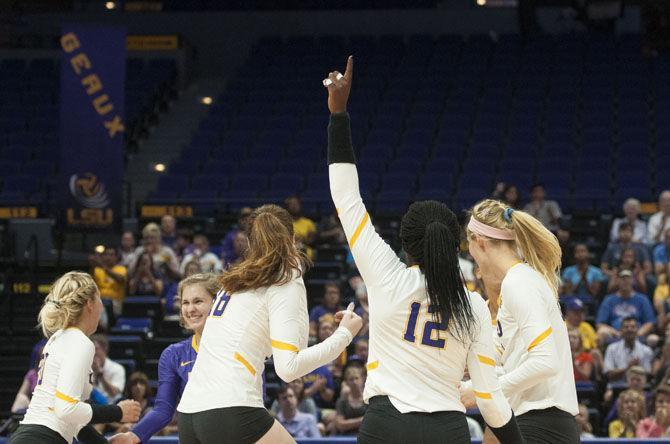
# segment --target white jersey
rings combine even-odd
[[[335,359],[351,343],[352,335],[346,328],[340,327],[328,339],[308,349],[309,323],[305,287],[301,276],[284,285],[268,287],[229,295],[222,290],[218,293],[202,334],[197,358],[177,410],[184,413],[192,413],[219,408],[237,406],[264,407],[262,395],[262,375],[266,358],[272,354],[277,375],[288,383]]]
[[[45,426],[57,432],[69,443],[82,427],[89,423],[92,417],[92,407],[83,401],[88,400],[92,388],[91,383],[92,372],[91,367],[95,351],[93,342],[79,328],[69,328],[64,330],[59,330],[52,335],[43,349],[38,376],[38,381],[22,424],[36,424]]]
[[[387,396],[393,405],[402,413],[413,412],[466,411],[460,400],[459,387],[467,365],[472,380],[478,404],[487,423],[496,428],[507,423],[511,416],[511,410],[503,394],[496,376],[490,313],[482,298],[476,293],[471,294],[471,305],[477,324],[473,341],[460,342],[449,334],[444,323],[437,323],[430,312],[425,276],[417,266],[407,267],[376,232],[362,202],[358,186],[358,177],[355,165],[346,163],[334,163],[329,166],[331,193],[358,269],[367,287],[369,304],[369,355],[367,364],[368,372],[364,393],[365,402],[377,395]]]
[[[517,416],[532,410],[556,407],[573,415],[578,415],[578,407],[571,353],[566,325],[562,317],[558,301],[549,285],[539,273],[526,264],[520,263],[511,268],[503,279],[501,289],[501,302],[497,316],[497,332],[495,336],[496,345],[501,351],[501,360],[504,372],[500,379],[503,390]]]

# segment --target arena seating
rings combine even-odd
[[[628,195],[651,201],[660,189],[670,186],[668,176],[661,173],[670,166],[670,156],[663,148],[670,144],[670,90],[665,80],[670,72],[670,63],[662,58],[649,62],[640,55],[640,35],[605,37],[599,35],[543,37],[526,44],[517,36],[502,36],[495,42],[489,36],[415,35],[408,38],[390,35],[376,38],[366,36],[262,38],[247,62],[230,82],[225,93],[218,98],[178,160],[173,163],[152,197],[153,202],[181,200],[205,211],[234,209],[251,199],[278,200],[292,193],[301,193],[311,214],[330,207],[324,159],[328,116],[321,79],[332,69],[343,69],[346,54],[354,53],[356,75],[349,109],[364,195],[368,205],[378,213],[393,213],[404,208],[413,198],[437,198],[463,209],[490,192],[495,181],[503,180],[517,184],[524,193],[534,181],[545,182],[549,195],[565,209],[617,210]]]
[[[52,186],[58,169],[60,68],[57,60],[52,58],[37,58],[29,61],[22,59],[4,59],[0,64],[0,174],[2,178],[0,192],[0,205],[37,205],[43,212],[47,212],[53,199]],[[131,132],[135,125],[152,112],[158,94],[175,81],[176,69],[174,60],[166,59],[145,60],[130,57],[127,64],[126,101],[126,133]]]

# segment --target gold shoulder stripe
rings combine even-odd
[[[552,332],[553,331],[551,326],[535,338],[528,347],[527,350],[528,351],[535,347],[549,336]]]
[[[350,247],[352,250],[357,241],[365,225],[369,219],[369,215],[366,211],[366,213],[359,224],[351,238],[350,243]]]
[[[62,393],[58,391],[56,391],[55,394],[56,398],[60,399],[69,403],[75,403],[79,402],[79,401]]]
[[[377,360],[372,362],[371,362],[366,365],[367,370],[370,371],[377,369],[379,365],[379,361]]]
[[[250,363],[243,357],[238,353],[236,352],[234,356],[235,359],[244,365],[251,374],[255,377],[256,375],[256,371]]]
[[[295,346],[291,344],[275,340],[271,340],[271,346],[278,349],[283,350],[292,351],[297,353],[299,351],[298,347]]]
[[[492,395],[489,393],[484,392],[480,392],[474,391],[475,396],[482,399],[492,399]]]
[[[479,361],[484,364],[492,366],[496,367],[495,366],[495,360],[489,357],[481,355],[478,354],[477,356]]]

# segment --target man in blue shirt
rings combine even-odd
[[[321,304],[314,306],[309,313],[310,327],[310,336],[315,337],[317,334],[319,322],[321,317],[327,314],[334,315],[339,311],[343,310],[344,308],[341,304],[341,293],[340,288],[336,282],[330,282],[324,285],[324,293]]]
[[[277,415],[277,419],[293,438],[317,438],[321,437],[317,425],[316,418],[310,414],[301,412],[297,410],[298,401],[292,389],[288,385],[284,385],[278,392],[278,397],[279,411]]]
[[[580,243],[575,245],[574,252],[575,265],[565,268],[562,274],[563,285],[562,294],[571,294],[579,296],[587,296],[594,297],[598,295],[602,285],[607,279],[603,272],[597,267],[590,264],[590,252],[585,244]]]
[[[636,319],[639,326],[637,333],[637,337],[646,337],[653,329],[656,319],[652,306],[647,296],[633,291],[632,280],[632,274],[630,270],[622,270],[618,276],[620,288],[618,292],[610,295],[606,296],[600,306],[596,319],[598,334],[601,344],[606,344],[619,337],[622,321],[628,317],[632,317]]]

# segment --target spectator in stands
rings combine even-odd
[[[135,296],[161,296],[165,285],[156,272],[154,267],[152,255],[143,251],[139,256],[137,265],[135,271],[131,277],[129,283],[129,294]]]
[[[334,406],[335,391],[336,387],[332,373],[329,368],[329,366],[322,366],[305,376],[303,380],[305,388],[304,395],[307,398],[312,398],[320,409],[332,409]]]
[[[607,279],[600,269],[590,264],[590,253],[587,246],[582,243],[577,243],[574,248],[574,253],[575,265],[565,268],[562,274],[562,283],[561,294],[573,294],[579,296],[595,297],[599,295],[603,284]]]
[[[135,261],[136,257],[135,253],[136,247],[136,241],[134,233],[130,231],[126,231],[122,234],[121,241],[121,246],[120,250],[121,260],[121,264],[127,268]]]
[[[327,314],[333,315],[344,309],[341,303],[341,293],[339,285],[334,282],[330,282],[324,285],[324,293],[320,304],[312,308],[309,314],[310,324],[310,336],[316,336],[318,331],[318,327],[321,317]]]
[[[348,357],[348,362],[354,361],[358,361],[366,365],[368,358],[369,344],[366,339],[357,339],[354,344],[354,354]]]
[[[239,232],[246,232],[249,222],[249,218],[252,212],[251,207],[243,207],[240,211],[238,218],[237,225],[227,233],[222,242],[222,260],[224,264],[231,264],[236,262],[240,257],[238,253],[235,249],[235,238]]]
[[[334,424],[337,433],[341,435],[356,435],[361,425],[367,406],[363,398],[363,390],[366,378],[365,369],[362,365],[356,364],[349,364],[344,372],[344,382],[348,389],[345,395],[341,395],[336,404],[336,414]]]
[[[174,245],[174,251],[176,256],[179,263],[182,263],[184,257],[189,254],[193,252],[194,248],[193,243],[193,234],[191,230],[187,228],[182,228],[177,231],[176,239]]]
[[[647,290],[646,274],[642,265],[636,259],[636,254],[633,248],[628,247],[623,249],[619,263],[612,269],[613,274],[618,275],[621,271],[626,270],[630,271],[632,274],[633,289],[638,292],[646,294]],[[619,287],[619,280],[615,279],[610,279],[608,285],[608,293],[615,292]]]
[[[198,261],[203,272],[208,273],[220,273],[223,269],[222,263],[216,255],[209,251],[209,239],[203,234],[194,235],[193,241],[194,249],[192,253],[185,256],[181,264],[180,273],[184,275],[186,264],[194,260]]]
[[[610,387],[622,386],[625,382],[625,375],[627,370],[634,366],[641,366],[647,373],[651,372],[651,364],[653,356],[653,351],[647,346],[637,340],[638,325],[635,317],[631,316],[625,318],[621,324],[621,334],[622,340],[610,344],[606,349],[604,365],[604,372],[609,382]]]
[[[650,244],[654,245],[662,241],[663,233],[670,228],[670,190],[665,190],[660,194],[658,203],[659,211],[650,217],[648,224],[648,231],[647,236]]]
[[[647,223],[639,218],[640,210],[640,200],[633,198],[629,198],[624,202],[623,207],[624,217],[614,219],[610,233],[610,242],[616,242],[619,238],[619,229],[622,223],[626,223],[633,227],[633,232],[632,241],[635,243],[647,243]]]
[[[11,413],[24,413],[28,407],[34,390],[37,385],[40,360],[38,359],[33,360],[33,365],[24,376],[22,384],[17,393],[11,409]],[[37,356],[41,356],[45,343],[41,343]]]
[[[506,184],[503,190],[502,195],[500,200],[506,203],[510,207],[517,209],[522,209],[520,197],[518,189],[516,185],[512,184]]]
[[[664,233],[663,239],[663,243],[659,244],[653,248],[653,258],[655,270],[655,274],[659,276],[663,275],[670,276],[670,229],[666,229]]]
[[[248,238],[244,231],[238,231],[235,235],[233,244],[234,256],[235,258],[233,262],[224,263],[224,268],[228,269],[232,266],[238,263],[242,260],[245,251],[248,247]]]
[[[623,322],[625,319],[632,318],[636,320],[636,326],[639,325],[638,336],[643,338],[653,331],[656,318],[652,307],[648,297],[639,293],[633,291],[632,280],[632,273],[628,270],[623,270],[618,274],[619,284],[619,288],[618,292],[606,296],[599,308],[596,320],[598,335],[601,344],[606,344],[613,338],[619,337],[618,329],[623,329]]]
[[[475,280],[474,269],[475,265],[470,259],[466,258],[462,254],[458,256],[459,261],[459,265],[466,285],[470,291],[473,291],[475,286]]]
[[[326,340],[333,334],[337,327],[334,316],[330,313],[326,313],[319,318],[317,333],[317,342],[320,343]],[[329,368],[335,378],[341,378],[343,369],[347,362],[347,349],[345,349],[336,359],[332,361]]]
[[[363,319],[363,326],[356,336],[359,338],[368,338],[369,334],[369,307],[367,289],[364,282],[356,270],[356,274],[349,279],[349,283],[356,297],[356,305],[354,311]]]
[[[122,312],[124,298],[125,300],[128,275],[126,267],[122,265],[116,248],[107,246],[102,254],[96,254],[89,256],[89,262],[92,268],[92,274],[99,289],[101,298],[111,300],[115,316],[119,316]]]
[[[93,387],[99,391],[107,398],[110,403],[116,402],[121,396],[125,386],[126,378],[124,367],[116,362],[108,358],[109,348],[109,342],[105,335],[96,334],[90,337],[95,346],[95,352],[92,365],[93,376]]]
[[[619,226],[619,237],[618,241],[609,243],[606,250],[603,255],[601,262],[601,268],[611,280],[616,274],[615,267],[620,263],[623,252],[626,248],[632,248],[635,252],[635,258],[642,266],[646,274],[652,271],[651,263],[648,251],[644,245],[632,242],[633,234],[633,227],[629,224],[625,222]]]
[[[161,219],[161,225],[160,223],[161,233],[161,239],[163,244],[169,247],[174,249],[176,239],[177,235],[177,225],[176,220],[173,216],[169,215],[164,215]]]
[[[334,212],[323,218],[320,224],[319,223],[318,238],[319,244],[335,246],[342,246],[347,245],[346,236],[336,213]]]
[[[143,241],[143,245],[136,250],[136,260],[129,269],[130,275],[134,274],[141,255],[145,252],[149,253],[152,257],[152,265],[154,270],[159,276],[164,277],[170,280],[177,280],[180,278],[179,273],[179,264],[173,250],[167,246],[161,244],[161,232],[159,226],[154,223],[148,223],[142,231]]]
[[[296,196],[290,196],[285,201],[285,205],[287,210],[293,218],[293,224],[296,241],[299,246],[307,255],[310,259],[314,259],[314,252],[313,248],[317,235],[317,228],[315,223],[310,219],[302,215],[302,211],[301,200]]]
[[[617,404],[619,415],[617,419],[610,423],[608,436],[611,438],[635,438],[638,423],[646,416],[646,410],[645,399],[639,392],[632,390],[625,390],[619,397]]]
[[[137,401],[140,405],[141,409],[140,418],[141,419],[153,409],[154,401],[152,390],[149,384],[148,378],[146,374],[137,370],[131,374],[126,385],[123,395],[124,399],[129,399]],[[124,433],[130,431],[134,423],[115,423],[108,426],[114,433]]]
[[[525,206],[524,211],[532,215],[542,223],[546,228],[555,233],[559,227],[559,222],[562,215],[560,207],[556,201],[550,200],[545,200],[546,194],[544,186],[541,184],[535,184],[531,189],[531,201]]]
[[[571,238],[571,233],[566,223],[560,223],[556,235],[562,254],[561,253],[562,265],[563,268],[574,264],[574,255],[573,257],[574,244]]]
[[[314,416],[315,420],[318,416],[318,409],[314,400],[310,397],[305,396],[305,385],[302,378],[298,378],[287,385],[292,389],[294,394],[297,399],[297,408],[300,412]],[[276,416],[280,408],[278,399],[275,399],[270,409],[271,412]]]
[[[585,309],[583,301],[576,297],[573,297],[565,299],[565,318],[568,331],[577,331],[580,336],[582,343],[582,348],[587,351],[596,350],[598,338],[596,332],[592,326],[584,320],[584,311]]]
[[[634,365],[627,370],[625,375],[626,379],[626,384],[617,384],[614,386],[609,388],[604,395],[604,399],[605,403],[609,403],[612,399],[614,392],[613,388],[624,388],[636,391],[642,395],[647,402],[647,406],[649,406],[652,396],[652,394],[646,391],[647,381],[647,374],[644,368],[638,365]],[[604,420],[604,424],[606,425],[615,420],[618,415],[617,397],[612,404],[611,408]]]
[[[279,410],[277,414],[277,419],[289,433],[293,438],[316,438],[321,437],[315,416],[310,414],[301,412],[298,408],[298,399],[290,385],[283,385],[278,392],[278,400]]]
[[[579,413],[575,418],[578,425],[580,429],[580,438],[594,438],[593,432],[593,428],[589,421],[589,413],[588,409],[586,405],[580,402],[579,407]]]
[[[636,437],[641,438],[658,438],[670,436],[670,385],[663,383],[655,390],[654,411],[654,415],[648,417],[639,422],[636,431]]]
[[[666,340],[659,354],[655,358],[652,365],[652,370],[651,374],[656,384],[664,383],[665,375],[670,372],[670,340],[668,334],[670,332],[666,331]]]
[[[593,363],[593,358],[590,353],[586,352],[583,348],[582,343],[582,339],[578,330],[570,330],[569,335],[570,345],[572,354],[575,382],[586,381],[592,381]]]

